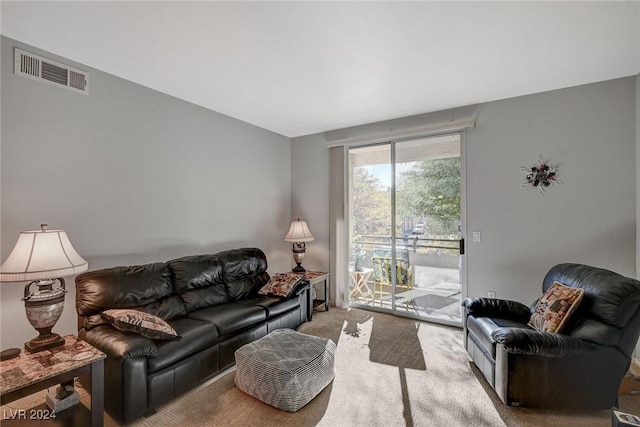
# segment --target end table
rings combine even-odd
[[[314,311],[321,307],[324,307],[325,311],[329,311],[329,273],[320,271],[306,270],[305,273],[305,279],[309,281],[311,287],[313,287],[315,284],[323,282],[323,291],[322,298],[317,297],[313,300],[312,309]]]
[[[37,425],[43,425],[47,423],[69,425],[90,425],[96,427],[102,427],[104,422],[104,364],[105,354],[74,335],[66,335],[64,345],[31,354],[24,349],[18,357],[0,362],[0,404],[4,405],[44,389],[72,380],[76,377],[86,374],[90,375],[91,412],[89,418],[86,414],[87,410],[82,403],[56,414],[43,404],[34,408],[5,411],[2,417],[2,425],[34,425],[32,421],[37,421]]]

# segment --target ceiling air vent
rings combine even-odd
[[[15,48],[15,65],[14,70],[15,74],[66,88],[78,93],[88,94],[88,73],[28,52]]]

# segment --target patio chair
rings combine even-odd
[[[382,306],[384,296],[391,294],[392,284],[392,258],[391,249],[383,248],[376,248],[373,252],[372,260],[373,274],[373,303],[379,298]],[[413,287],[413,266],[410,265],[409,256],[409,251],[406,249],[396,249],[396,286],[403,287],[410,291]]]

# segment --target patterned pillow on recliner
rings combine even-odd
[[[530,318],[529,325],[541,332],[551,332],[560,333],[570,316],[577,308],[582,300],[584,293],[583,288],[577,288],[566,286],[556,281],[548,289],[538,302],[535,309]]]

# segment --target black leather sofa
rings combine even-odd
[[[234,364],[234,353],[236,349],[279,328],[295,328],[311,318],[311,303],[308,283],[304,283],[291,298],[267,297],[258,295],[258,290],[269,281],[265,254],[257,248],[241,248],[210,255],[190,256],[169,261],[137,266],[118,267],[83,273],[76,278],[76,305],[80,338],[106,353],[105,368],[105,409],[118,423],[128,423]],[[166,320],[182,338],[178,341],[154,340],[136,334],[118,331],[100,315],[105,309],[133,309],[152,314]]]
[[[571,287],[584,289],[583,299],[561,333],[541,332],[527,325],[538,301],[528,307],[520,302],[488,298],[467,298],[462,302],[466,312],[464,319],[465,345],[470,356],[503,403],[514,406],[571,409],[608,409],[617,405],[617,392],[622,379],[630,366],[632,355],[640,334],[640,282],[607,270],[585,265],[568,263],[555,266],[544,277],[542,288],[544,294],[555,281]]]

